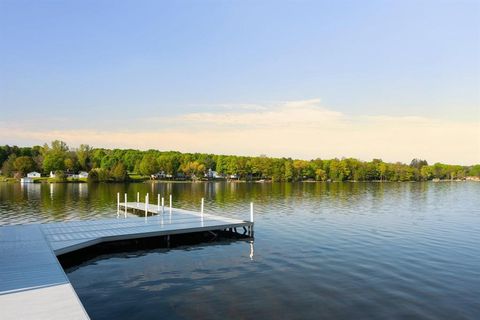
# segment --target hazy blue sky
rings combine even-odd
[[[0,126],[0,143],[32,144],[57,136],[75,145],[81,140],[96,146],[132,146],[189,151],[211,151],[254,155],[258,153],[303,157],[355,156],[367,159],[374,157],[405,161],[425,149],[430,161],[442,161],[446,155],[433,152],[443,146],[437,140],[445,141],[444,147],[457,153],[458,162],[480,162],[480,1],[136,1],[0,1]],[[302,105],[298,111],[319,110],[311,125],[323,130],[308,132],[315,136],[304,138],[317,142],[300,147],[265,137],[261,144],[278,147],[263,150],[261,146],[252,146],[250,121],[265,122],[265,129],[273,112],[271,131],[282,129],[282,117],[288,119],[291,105]],[[399,128],[392,136],[408,131],[402,141],[401,152],[385,149],[389,142],[365,141],[363,153],[352,146],[348,134],[356,133],[367,140],[384,133],[382,126]],[[231,123],[222,120],[240,116],[234,127],[242,137],[231,149],[228,142],[213,137],[231,129]],[[326,131],[326,124],[332,121],[324,114],[336,114],[335,119],[346,126]],[[412,139],[423,133],[429,136],[410,149]],[[440,127],[456,133],[450,145]],[[140,143],[124,139],[130,133],[139,134]],[[307,118],[295,123],[302,128]],[[189,144],[189,140],[211,141]],[[428,125],[418,125],[418,121],[428,121]],[[293,141],[302,140],[298,133]],[[368,134],[373,127],[379,130]]]

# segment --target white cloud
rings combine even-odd
[[[336,125],[343,125],[343,116],[340,112],[331,111],[321,107],[319,99],[302,101],[288,102],[269,108],[258,109],[257,111],[241,112],[205,113],[192,113],[180,116],[172,120],[185,122],[196,128],[204,126],[217,126],[221,127],[228,126],[233,126],[236,128],[255,128],[268,127],[281,129],[287,127],[307,126]]]
[[[0,128],[0,139],[6,143],[29,144],[61,139],[72,145],[87,143],[92,145],[109,147],[154,148],[165,150],[171,150],[251,155],[266,154],[272,156],[288,156],[307,159],[319,157],[326,158],[347,156],[368,160],[374,158],[381,158],[387,161],[400,161],[407,162],[416,157],[424,158],[432,163],[437,161],[464,164],[480,163],[480,119],[461,122],[412,116],[404,117],[382,116],[349,116],[323,107],[318,99],[309,100],[285,102],[251,109],[240,108],[219,112],[192,113],[168,118],[139,119],[128,125],[123,124],[114,129],[103,129],[93,130],[77,126],[67,130],[57,130],[37,129],[29,123],[12,124],[4,123]]]

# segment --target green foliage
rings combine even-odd
[[[87,181],[90,182],[107,182],[111,180],[110,172],[107,169],[103,168],[93,168],[89,173]]]
[[[43,168],[44,172],[56,171],[60,170],[62,171],[66,169],[65,160],[67,159],[68,147],[65,142],[56,140],[51,143],[51,147],[47,145],[49,144],[45,144],[41,150],[43,158]]]
[[[470,168],[469,175],[472,176],[480,177],[480,164],[476,165],[475,165]]]
[[[23,176],[27,173],[32,171],[36,169],[36,164],[32,157],[30,156],[20,156],[15,159],[13,165],[14,169],[22,176]]]
[[[139,170],[141,174],[146,175],[150,175],[158,172],[159,170],[159,166],[155,157],[153,154],[145,154],[142,159],[139,166]]]
[[[7,159],[7,160],[4,161],[1,168],[2,172],[2,175],[8,178],[9,177],[13,177],[15,170],[14,161],[15,163],[16,155],[14,154],[10,154]]]
[[[315,179],[319,181],[323,181],[327,180],[327,176],[325,171],[322,169],[318,168],[317,170],[316,168],[315,175]]]
[[[188,162],[181,165],[181,171],[186,174],[185,175],[194,179],[198,178],[198,177],[203,175],[205,171],[205,165],[196,161],[192,161],[194,162]]]
[[[59,181],[62,182],[67,180],[67,177],[64,171],[60,170],[56,170],[54,174],[55,174],[55,178],[54,179],[55,181]]]
[[[163,171],[167,174],[171,174],[172,175],[176,174],[180,164],[179,158],[177,155],[173,154],[162,154],[157,158],[157,162],[159,171]]]
[[[374,159],[369,162],[351,158],[324,160],[320,159],[304,160],[285,158],[270,158],[263,155],[256,157],[194,153],[184,153],[169,151],[148,150],[148,151],[94,148],[84,144],[72,152],[65,142],[56,140],[49,145],[20,148],[16,146],[0,146],[0,161],[3,176],[9,177],[18,176],[35,169],[43,169],[44,173],[61,170],[73,173],[83,170],[89,172],[89,181],[124,181],[134,176],[142,179],[160,171],[175,176],[183,174],[192,179],[203,178],[205,172],[210,169],[226,176],[234,175],[243,180],[268,179],[275,181],[327,180],[338,181],[352,180],[359,181],[421,181],[435,179],[462,179],[468,176],[480,176],[480,163],[469,167],[436,163],[430,166],[425,160],[413,159],[409,164],[384,162],[380,159]]]
[[[114,165],[110,173],[110,175],[113,180],[118,182],[126,180],[128,175],[125,167],[123,163],[121,162],[119,162],[115,165]]]
[[[81,144],[79,148],[76,151],[76,155],[78,163],[79,166],[81,170],[85,170],[88,171],[91,167],[91,159],[90,161],[91,153],[91,148],[89,145],[85,144]]]
[[[65,159],[63,156],[51,153],[49,153],[44,156],[43,161],[43,168],[44,172],[48,172],[52,171],[63,170],[65,169],[65,162],[64,164]]]
[[[99,177],[98,174],[97,169],[93,169],[89,172],[87,180],[89,182],[97,182],[99,181]]]

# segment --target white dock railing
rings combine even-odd
[[[157,194],[157,213],[165,214],[165,198],[160,195],[162,194]],[[148,215],[149,209],[149,193],[146,193],[145,198],[145,217],[149,216]],[[127,193],[124,193],[124,213],[125,219],[127,216],[128,202]],[[205,199],[202,196],[200,207],[200,214],[203,219],[204,216]],[[254,209],[253,202],[250,202],[250,222],[254,223]],[[117,192],[117,217],[119,217],[121,204],[120,199],[120,194],[121,193]],[[169,196],[169,211],[170,215],[172,214],[173,202],[172,193]],[[136,207],[139,208],[140,202],[139,203],[140,194],[141,193],[137,192],[137,198]]]

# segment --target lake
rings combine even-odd
[[[137,193],[172,194],[175,207],[199,210],[201,197],[205,197],[205,212],[238,218],[249,219],[249,201],[255,204],[255,242],[226,240],[177,247],[172,249],[161,248],[100,256],[66,271],[81,300],[92,319],[314,319],[479,319],[480,309],[480,182],[373,183],[148,183],[123,184],[21,184],[0,183],[0,224],[11,224],[116,217],[116,192],[127,192],[132,201]]]

